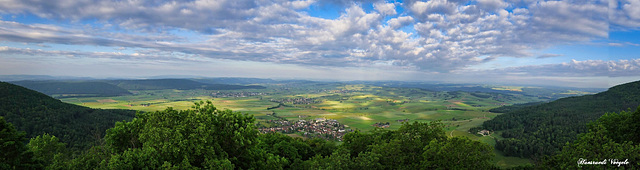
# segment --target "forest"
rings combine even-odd
[[[127,90],[119,87],[115,85],[104,82],[90,81],[18,81],[11,83],[21,86],[38,91],[45,94],[59,98],[70,97],[82,96],[86,97],[93,96],[97,97],[108,96],[114,96],[127,95],[132,94]]]
[[[26,137],[30,138],[47,133],[59,137],[61,141],[69,144],[69,148],[73,150],[82,150],[88,148],[105,134],[105,130],[114,126],[116,121],[131,120],[135,115],[135,111],[118,109],[96,109],[65,103],[41,93],[22,87],[8,83],[0,82],[0,115],[17,127],[22,131],[26,132]]]
[[[555,101],[538,105],[528,106],[524,105],[509,106],[492,110],[504,110],[508,112],[483,123],[482,128],[475,129],[487,129],[493,131],[499,131],[504,139],[498,140],[495,147],[510,156],[528,157],[536,159],[544,155],[550,155],[560,150],[565,143],[575,140],[579,134],[588,132],[587,123],[594,121],[606,113],[625,111],[638,107],[640,104],[640,81],[614,86],[607,91],[592,95],[563,98]],[[515,107],[521,107],[518,109],[512,109]]]

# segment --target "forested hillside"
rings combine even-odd
[[[204,83],[186,79],[148,79],[144,80],[112,80],[107,82],[128,90],[153,90],[170,89],[187,90],[194,89],[217,90],[228,90],[251,89],[261,89],[266,87],[253,85],[247,86],[240,85],[218,84],[212,84]]]
[[[76,97],[80,96],[85,97],[102,97],[111,96],[128,95],[132,93],[124,89],[109,83],[93,81],[19,81],[15,82],[10,82],[48,95],[53,96],[60,98],[65,97]]]
[[[44,94],[16,85],[4,82],[0,82],[0,116],[5,117],[6,121],[12,123],[18,130],[26,132],[27,137],[33,137],[47,133],[59,137],[62,142],[68,143],[68,146],[73,149],[86,149],[103,136],[106,129],[113,127],[115,122],[125,120],[131,120],[135,115],[135,111],[129,110],[114,110],[94,109],[61,102]]]
[[[553,167],[561,169],[604,169],[613,168],[636,169],[640,168],[640,122],[640,106],[635,112],[625,111],[618,113],[609,113],[604,115],[595,121],[588,124],[589,132],[579,136],[577,140],[567,144],[563,147],[562,151],[552,156],[545,156],[542,160],[537,163],[537,167]],[[596,161],[599,164],[589,164]]]
[[[586,124],[597,119],[606,113],[611,112],[616,112],[636,108],[640,103],[640,81],[614,86],[607,91],[592,95],[564,98],[555,101],[534,106],[524,107],[498,116],[492,120],[484,122],[483,128],[493,131],[502,131],[502,136],[506,139],[500,140],[496,143],[496,149],[501,150],[506,154],[510,156],[533,157],[544,155],[549,155],[557,151],[566,143],[575,140],[579,133],[583,133],[587,132],[587,128]]]

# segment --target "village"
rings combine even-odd
[[[320,103],[321,101],[322,100],[317,100],[314,98],[307,98],[304,97],[300,98],[295,98],[277,99],[270,99],[271,102],[281,103],[286,104],[290,103],[296,105],[306,105]]]
[[[349,126],[341,124],[336,120],[332,119],[319,118],[308,120],[301,119],[295,122],[291,122],[287,120],[270,120],[267,122],[275,124],[278,126],[271,127],[259,128],[259,131],[263,133],[275,132],[288,133],[294,133],[301,132],[303,136],[311,138],[316,137],[325,139],[341,141],[342,140],[342,136],[348,132],[352,131],[351,129],[347,129]]]
[[[236,97],[246,97],[257,96],[268,95],[267,93],[257,92],[223,92],[217,91],[219,92],[214,92],[209,95],[212,97],[217,98]]]

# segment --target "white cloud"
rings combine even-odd
[[[516,67],[498,70],[493,70],[497,72],[510,73],[520,73],[527,76],[549,76],[572,77],[592,77],[596,76],[605,77],[615,77],[636,76],[640,75],[640,59],[633,59],[629,60],[618,60],[616,61],[612,60],[608,61],[602,60],[585,60],[583,61],[573,60],[559,64],[550,64],[530,66]]]
[[[556,57],[561,54],[542,54],[531,52],[561,44],[584,43],[608,38],[610,24],[636,29],[640,27],[638,7],[640,0],[620,0],[620,6],[613,8],[600,1],[477,0],[473,2],[444,0],[393,2],[373,0],[354,1],[338,0],[331,1],[231,0],[210,1],[205,0],[149,1],[127,0],[115,1],[81,0],[74,1],[50,0],[5,0],[0,6],[0,14],[30,14],[60,22],[65,26],[50,24],[29,24],[10,21],[6,18],[0,22],[0,40],[8,42],[60,44],[86,46],[143,48],[151,56],[163,56],[165,60],[178,60],[203,57],[218,59],[318,66],[387,68],[434,73],[451,73],[501,57],[520,57],[543,58]],[[322,8],[325,3],[341,4],[340,16],[333,20],[310,16],[305,10],[318,6]],[[603,66],[595,60],[544,66],[551,70],[565,71],[572,75],[589,63]],[[140,57],[132,54],[75,53],[71,51],[58,50],[59,54],[86,56],[92,55],[124,59]],[[600,69],[605,71],[613,71],[612,75],[625,75],[616,70],[634,72],[635,65],[630,60],[628,65],[619,60],[613,63],[616,69]],[[366,10],[362,7],[367,3],[373,3],[374,10]],[[532,66],[512,69],[524,71],[542,66]],[[608,45],[633,45],[620,42],[612,42]],[[95,21],[91,24],[84,24],[83,21]],[[401,6],[405,11],[398,11]]]
[[[394,3],[388,3],[381,2],[377,3],[374,3],[373,5],[375,10],[376,9],[380,14],[385,15],[393,15],[397,14],[396,9],[394,8],[396,8]]]
[[[640,0],[609,0],[609,9],[608,18],[613,26],[614,29],[620,29],[624,30],[629,29],[635,29],[637,30],[640,25]]]
[[[488,11],[493,11],[498,9],[502,9],[508,7],[508,4],[505,2],[501,0],[477,0],[478,4],[479,7]]]

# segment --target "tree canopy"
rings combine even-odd
[[[131,120],[135,115],[135,111],[130,110],[100,109],[94,109],[62,102],[44,94],[22,87],[8,83],[0,82],[0,116],[5,117],[6,121],[11,122],[18,130],[26,132],[26,137],[31,138],[46,133],[58,137],[61,142],[67,143],[72,150],[83,150],[95,145],[95,142],[103,136],[106,129],[113,127],[115,122],[125,120]]]
[[[597,120],[589,124],[589,132],[581,135],[577,140],[570,143],[565,144],[562,150],[554,155],[545,157],[538,165],[540,167],[558,167],[562,169],[602,169],[623,167],[629,169],[636,169],[640,168],[640,122],[640,107],[634,112],[629,111],[617,113],[609,113],[604,115]],[[590,161],[597,162],[602,162],[605,164],[589,164]]]
[[[587,123],[594,121],[608,112],[617,112],[640,106],[640,81],[614,86],[607,91],[592,95],[564,98],[551,102],[538,105],[521,107],[522,106],[513,106],[493,110],[510,111],[483,123],[482,128],[494,131],[501,131],[501,136],[506,138],[496,142],[496,149],[503,151],[506,155],[531,158],[535,158],[545,155],[550,155],[561,149],[565,143],[575,140],[579,134],[588,132]]]

